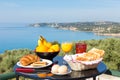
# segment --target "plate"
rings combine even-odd
[[[47,65],[43,66],[38,66],[36,67],[31,65],[25,66],[24,66],[19,62],[17,62],[17,64],[19,67],[28,68],[43,68],[51,65],[52,63],[52,61],[47,59],[42,59],[42,61],[47,62]]]
[[[68,72],[66,73],[60,74],[62,73],[55,73],[51,72],[52,74],[62,76],[63,75],[67,75],[71,73],[72,71],[73,70],[68,70]]]

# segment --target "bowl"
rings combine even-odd
[[[101,62],[103,58],[97,59],[98,60],[88,61],[78,61],[74,58],[77,58],[75,57],[79,55],[65,55],[63,58],[69,65],[70,66],[72,70],[76,71],[80,71],[85,70],[97,68],[98,64]]]
[[[39,58],[47,59],[53,61],[53,58],[57,56],[59,52],[59,51],[55,52],[35,52],[37,56],[41,57]]]

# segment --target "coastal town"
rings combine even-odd
[[[101,35],[110,36],[120,37],[120,23],[116,22],[104,21],[101,21],[97,22],[79,22],[65,23],[38,23],[30,24],[30,26],[35,27],[49,26],[54,28],[66,30],[77,31],[86,31],[93,32],[97,35]]]

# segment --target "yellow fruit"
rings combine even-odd
[[[49,49],[45,46],[43,45],[39,45],[41,46],[36,47],[36,52],[47,52],[48,50]]]
[[[52,49],[57,52],[58,50],[59,52],[60,48],[58,44],[54,44],[56,45],[53,45],[49,48]]]
[[[39,48],[41,47],[37,46],[36,48],[36,52],[39,52]]]
[[[42,42],[39,38],[38,42],[38,46],[42,45]]]
[[[47,44],[47,42],[44,38],[43,43],[43,45]]]
[[[47,41],[44,45],[49,48],[52,46],[52,43],[48,42]]]
[[[38,46],[43,45],[47,43],[46,39],[43,37],[41,35],[38,41]]]
[[[54,50],[50,48],[49,50],[48,48],[48,52],[56,52]]]
[[[36,52],[56,52],[60,50],[60,48],[58,44],[52,45],[52,43],[47,41],[43,36],[40,36],[40,39],[38,41],[38,46],[36,48]]]
[[[42,36],[40,36],[40,39],[42,42],[44,46],[47,42],[47,40]]]

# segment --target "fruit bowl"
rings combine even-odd
[[[35,51],[36,55],[37,55],[41,58],[46,59],[53,60],[53,58],[57,56],[60,50],[60,47],[58,43],[53,43],[48,41],[42,36],[41,35],[38,41],[38,44],[35,49]]]
[[[37,56],[41,57],[40,58],[52,60],[53,62],[53,58],[57,56],[59,52],[59,51],[55,52],[35,52]]]

